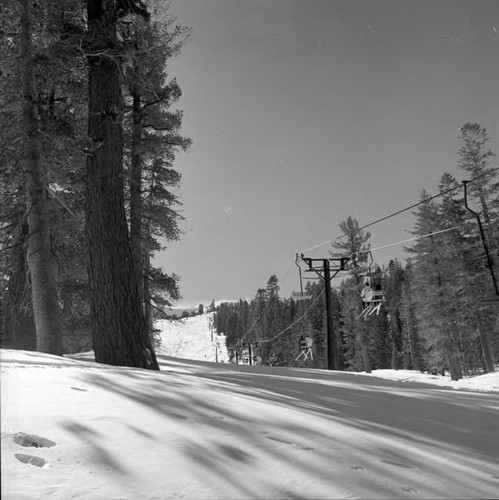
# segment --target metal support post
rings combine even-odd
[[[475,216],[477,220],[482,241],[485,252],[487,262],[492,279],[495,292],[496,296],[499,296],[499,290],[494,271],[494,267],[493,264],[486,241],[485,235],[479,214],[475,212],[468,206],[467,197],[467,183],[470,181],[463,181],[464,191],[464,201],[466,209]]]
[[[325,290],[326,312],[326,369],[331,370],[340,370],[340,356],[333,326],[331,306],[331,281],[340,271],[346,271],[346,266],[349,260],[349,257],[339,256],[327,259],[314,259],[305,257],[301,253],[300,258],[309,266],[309,270],[313,270],[320,278],[324,280]],[[314,267],[314,262],[322,262],[322,269]],[[330,268],[333,261],[334,267]],[[331,276],[331,271],[335,272]]]
[[[323,267],[325,291],[326,311],[326,328],[327,336],[326,369],[331,370],[337,370],[337,348],[335,338],[335,334],[333,326],[331,310],[331,284],[330,263],[328,259],[323,259]]]

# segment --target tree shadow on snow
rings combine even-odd
[[[450,391],[422,384],[404,383],[345,373],[275,367],[238,366],[176,359],[159,355],[158,359],[163,371],[126,370],[118,378],[96,370],[85,372],[86,381],[153,411],[160,420],[162,434],[176,439],[178,450],[198,468],[196,473],[211,491],[217,491],[231,498],[337,498],[347,496],[370,498],[420,498],[423,493],[428,497],[492,498],[499,485],[493,471],[498,463],[498,446],[493,436],[499,436],[498,395]],[[202,438],[177,433],[175,423],[191,426]],[[143,438],[155,439],[155,430],[148,428]],[[294,472],[297,480],[285,484]],[[110,457],[98,450],[104,462]],[[137,433],[138,425],[127,423]],[[287,475],[278,474],[285,467]]]

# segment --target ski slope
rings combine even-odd
[[[181,359],[159,354],[161,372],[96,364],[91,353],[63,358],[34,352],[1,350],[1,402],[2,500],[62,499],[115,500],[205,499],[428,498],[499,498],[499,392],[463,391],[407,381],[403,382],[359,374],[290,368],[236,365]]]
[[[155,323],[155,327],[160,331],[161,345],[158,352],[169,356],[192,360],[229,362],[226,341],[226,337],[215,333],[212,325],[214,313],[205,314],[178,320],[160,320]],[[369,376],[391,380],[406,382],[426,383],[443,387],[481,391],[499,391],[499,371],[494,373],[475,377],[465,378],[458,381],[452,381],[449,374],[445,375],[433,375],[412,370],[384,370],[373,370],[372,374],[362,374],[365,376]]]
[[[218,336],[214,331],[212,324],[214,313],[209,313],[201,315],[175,320],[160,320],[155,323],[155,328],[160,331],[161,343],[158,352],[171,356],[188,359],[209,361],[228,362],[228,356],[226,346],[226,338],[222,335]]]

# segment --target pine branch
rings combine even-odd
[[[135,14],[141,17],[147,21],[151,18],[147,8],[142,0],[117,0],[117,15],[119,18],[125,16],[129,14]]]
[[[155,100],[144,104],[143,103],[142,110],[144,110],[149,107],[163,102],[167,99],[165,98],[159,98]]]

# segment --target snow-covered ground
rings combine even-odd
[[[214,331],[212,324],[214,312],[177,320],[160,320],[155,323],[155,327],[160,331],[162,342],[158,352],[175,357],[197,360],[228,362],[228,356],[226,346],[226,340],[225,336],[218,336]]]
[[[411,370],[401,370],[381,369],[379,370],[373,370],[369,376],[402,382],[414,382],[435,385],[442,387],[450,387],[455,389],[479,391],[482,392],[499,392],[499,371],[493,373],[477,376],[464,378],[453,382],[448,374],[444,376],[427,374]],[[495,370],[499,370],[497,366]]]
[[[160,372],[95,364],[91,353],[63,358],[34,352],[1,350],[1,388],[2,500],[54,499],[127,500],[272,498],[276,499],[355,498],[499,498],[499,374],[480,376],[463,391],[420,382],[441,382],[442,377],[431,379],[409,372],[397,372],[404,380],[390,380],[396,372],[379,371],[371,375],[292,368],[236,365],[175,358],[159,352]],[[419,376],[418,381],[409,380],[409,376]]]

